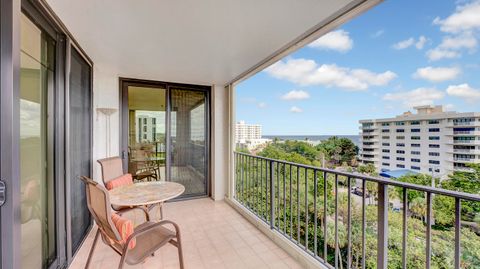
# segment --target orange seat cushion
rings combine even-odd
[[[129,185],[133,184],[133,180],[132,175],[128,173],[129,174],[126,174],[111,180],[107,182],[105,187],[109,190],[122,186]]]
[[[117,214],[113,213],[111,217],[112,221],[114,224],[122,239],[123,240],[119,243],[125,244],[130,235],[134,233],[134,226],[132,221],[126,218],[122,217]],[[129,249],[133,249],[134,248],[136,244],[136,240],[134,239],[130,241],[129,245]]]

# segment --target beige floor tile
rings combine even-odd
[[[185,269],[214,269],[218,268],[237,269],[250,268],[254,269],[273,268],[289,268],[293,269],[302,268],[297,262],[254,226],[224,202],[215,202],[209,199],[197,199],[185,201],[168,203],[164,205],[165,218],[177,222],[182,232],[182,240],[185,265]],[[168,269],[179,268],[178,251],[173,245],[166,245],[156,252],[154,257],[149,257],[141,264],[133,266],[128,266],[125,268],[154,269]],[[117,268],[119,260],[119,255],[99,240],[90,268],[95,269],[110,269]],[[96,229],[93,229],[78,252],[69,269],[79,269],[83,268],[93,241]],[[137,222],[143,221],[141,212],[132,213]]]

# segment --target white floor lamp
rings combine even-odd
[[[109,157],[110,153],[110,116],[115,113],[118,109],[114,108],[97,108],[97,112],[99,112],[105,115],[105,120],[106,126],[105,124],[106,134],[106,156],[104,157]]]

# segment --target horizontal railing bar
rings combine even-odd
[[[307,169],[311,169],[315,170],[353,178],[360,179],[373,182],[380,183],[387,185],[399,187],[403,187],[409,189],[429,193],[459,198],[465,200],[480,202],[480,196],[468,193],[454,191],[432,187],[397,181],[375,177],[354,173],[344,172],[331,169],[324,168],[301,164],[285,161],[268,158],[260,156],[256,156],[240,152],[234,152],[236,154],[258,158],[273,162],[292,165],[298,167]]]

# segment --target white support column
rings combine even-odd
[[[211,105],[212,115],[211,122],[212,126],[211,137],[211,145],[212,149],[211,154],[211,168],[212,190],[212,198],[215,200],[223,200],[227,194],[229,174],[228,175],[229,157],[229,97],[228,90],[222,85],[214,85],[212,88],[212,101]]]

